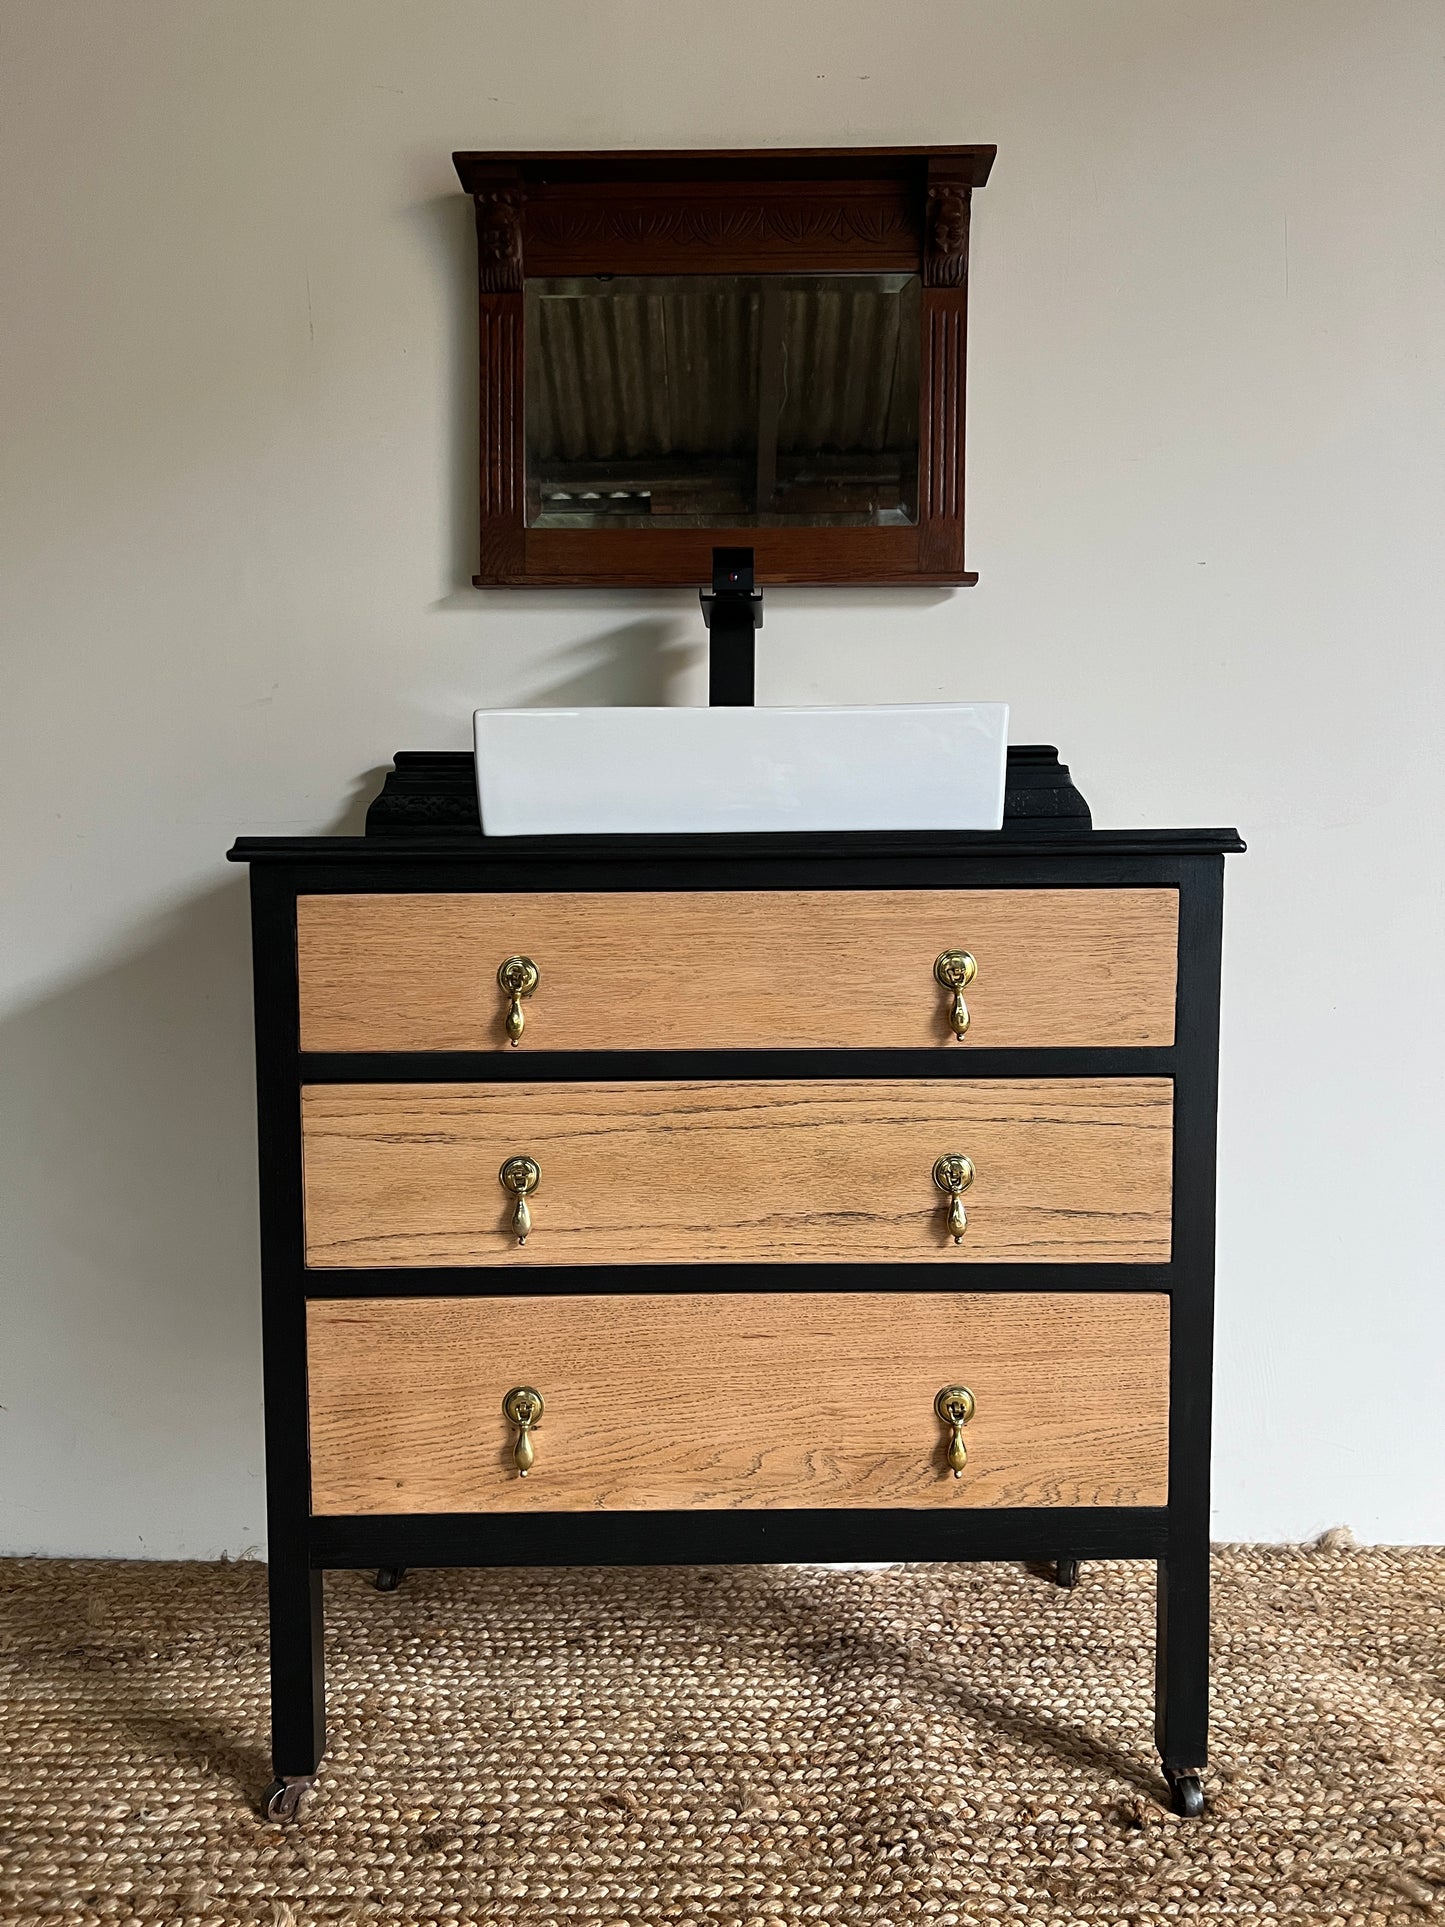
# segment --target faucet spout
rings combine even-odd
[[[709,701],[711,706],[755,706],[755,633],[763,621],[763,591],[754,586],[754,551],[750,548],[715,547],[713,551],[712,591],[699,590],[704,622],[710,637],[709,666]]]

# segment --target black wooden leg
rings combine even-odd
[[[1204,1810],[1200,1778],[1207,1761],[1209,1681],[1209,1543],[1215,1212],[1214,1193],[1219,1012],[1218,968],[1222,907],[1222,860],[1192,861],[1180,897],[1177,1057],[1174,1084],[1173,1178],[1174,1218],[1172,1247],[1175,1283],[1170,1295],[1169,1464],[1167,1550],[1157,1569],[1156,1740],[1176,1812],[1192,1817]]]
[[[262,1354],[264,1386],[273,1769],[276,1776],[261,1805],[268,1819],[292,1820],[317,1772],[325,1746],[322,1575],[311,1566],[304,1225],[301,1186],[301,1143],[294,1060],[298,1046],[295,891],[287,879],[257,866],[252,870],[253,964],[256,1002],[262,1280]]]
[[[270,1565],[270,1627],[273,1781],[262,1800],[267,1819],[283,1820],[294,1818],[316,1775],[325,1746],[325,1692],[323,1638],[322,1574],[273,1556]]]
[[[1056,1583],[1061,1587],[1072,1590],[1078,1583],[1081,1562],[1078,1558],[1066,1556],[1056,1560],[1055,1565]]]
[[[408,1569],[402,1565],[378,1567],[374,1583],[375,1589],[381,1592],[389,1592],[398,1589]]]
[[[1201,1813],[1203,1805],[1200,1777],[1207,1763],[1209,1676],[1209,1579],[1208,1543],[1183,1548],[1158,1562],[1156,1654],[1156,1741],[1177,1813],[1191,1817]]]

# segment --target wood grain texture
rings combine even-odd
[[[705,1509],[742,1507],[1163,1505],[1167,1492],[1168,1298],[1152,1294],[916,1294],[886,1293],[317,1301],[308,1306],[312,1503],[316,1513]],[[518,1383],[538,1387],[546,1403],[530,1477],[516,1477],[502,1399]],[[956,1481],[944,1466],[945,1433],[932,1408],[940,1387],[961,1381],[974,1392],[978,1411],[965,1432],[969,1465]]]
[[[758,576],[769,584],[933,582],[967,586],[977,582],[976,572],[927,568],[921,559],[919,527],[711,527],[701,528],[525,529],[523,569],[511,576],[476,576],[478,586],[649,586],[709,582],[714,546],[753,547]]]
[[[542,980],[527,1005],[523,1049],[691,1048],[1169,1046],[1173,1039],[1179,897],[1174,889],[980,890],[302,895],[297,905],[302,1049],[311,1051],[504,1049],[505,1001],[494,980],[498,964],[512,953],[534,958]],[[978,960],[978,976],[967,993],[972,1025],[965,1045],[950,1041],[947,996],[931,974],[940,951],[967,948]]]
[[[643,274],[738,274],[918,271],[924,253],[923,208],[916,182],[902,176],[873,179],[820,178],[776,181],[661,182],[641,190],[634,181],[545,184],[530,189],[525,202],[525,254],[529,275]]]
[[[1172,1085],[1168,1079],[688,1081],[640,1083],[309,1086],[301,1093],[307,1263],[314,1267],[508,1266],[738,1262],[1168,1262],[1171,1244]],[[976,1167],[964,1242],[956,1247],[945,1232],[945,1200],[930,1178],[935,1158],[957,1151]],[[513,1154],[536,1159],[542,1180],[530,1201],[535,1228],[524,1247],[516,1244],[497,1170]]]

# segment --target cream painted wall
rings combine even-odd
[[[1217,1531],[1225,1537],[1299,1537],[1341,1520],[1373,1540],[1445,1538],[1442,1016],[1442,521],[1445,517],[1445,9],[1401,0],[732,0],[4,0],[0,46],[4,457],[3,941],[0,1547],[57,1552],[201,1555],[264,1543],[245,880],[221,861],[233,833],[348,828],[395,748],[464,746],[474,703],[699,699],[698,614],[691,594],[478,594],[472,591],[471,248],[452,147],[998,141],[1001,158],[974,215],[970,553],[982,584],[959,594],[771,592],[759,676],[767,700],[1010,698],[1016,739],[1059,742],[1104,825],[1239,823],[1252,844],[1230,873],[1222,1126]]]

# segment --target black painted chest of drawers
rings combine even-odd
[[[765,1561],[1046,1558],[1067,1584],[1090,1555],[1158,1562],[1157,1744],[1178,1807],[1198,1811],[1207,1732],[1208,1540],[1216,1078],[1223,855],[1243,847],[1234,831],[1097,832],[1049,752],[1014,753],[1010,817],[1001,833],[485,840],[472,826],[464,759],[403,759],[363,838],[243,838],[231,855],[251,865],[257,1045],[275,1783],[267,1811],[291,1818],[324,1753],[322,1573],[327,1567]]]

